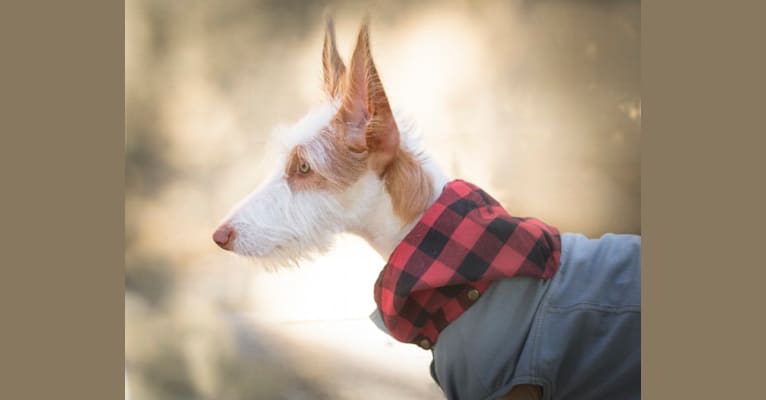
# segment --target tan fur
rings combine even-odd
[[[500,400],[538,400],[542,398],[542,391],[540,386],[534,385],[515,385],[512,389],[508,394],[500,398]]]
[[[335,37],[334,21],[329,17],[326,22],[326,27],[324,40],[322,57],[323,69],[323,77],[324,89],[327,95],[331,98],[338,96],[341,91],[342,82],[345,74],[345,66],[338,52]]]
[[[348,149],[343,140],[342,133],[325,129],[307,143],[293,148],[288,156],[288,160],[285,168],[288,184],[293,191],[310,190],[326,190],[340,192],[346,189],[359,179],[366,169],[366,161],[358,155]],[[311,170],[308,174],[301,174],[298,168],[302,161],[307,162]]]
[[[404,224],[410,223],[426,209],[433,194],[432,183],[415,156],[400,147],[400,134],[383,86],[371,55],[368,24],[365,19],[357,38],[357,43],[351,59],[346,81],[346,89],[340,109],[336,117],[336,126],[343,131],[349,148],[356,153],[367,154],[370,168],[384,179],[386,189],[391,196],[394,210]]]
[[[384,181],[386,190],[390,194],[394,211],[404,224],[410,223],[425,211],[433,195],[432,180],[422,168],[415,155],[399,147],[399,131],[383,87],[371,56],[367,21],[363,23],[358,36],[356,46],[347,72],[337,52],[333,23],[328,19],[323,52],[323,62],[325,91],[331,96],[342,95],[341,105],[329,128],[324,130],[309,142],[295,147],[289,154],[285,172],[291,190],[327,190],[339,192],[348,188],[369,168],[378,174]],[[303,160],[312,167],[309,173],[301,174],[297,168]]]
[[[422,214],[428,207],[433,196],[433,187],[430,176],[425,172],[414,156],[403,150],[399,150],[384,175],[385,186],[392,199],[393,208],[395,212],[402,220],[405,225],[412,222]]]
[[[290,189],[294,192],[298,191],[321,190],[329,190],[331,187],[330,182],[324,177],[316,172],[313,168],[307,174],[302,174],[299,170],[299,166],[302,162],[306,162],[306,149],[302,146],[296,146],[289,154],[285,172]]]
[[[356,46],[349,64],[349,70],[347,74],[345,91],[337,119],[342,121],[346,134],[346,140],[351,148],[359,152],[368,152],[370,163],[373,169],[380,174],[388,167],[399,147],[399,131],[370,51],[368,26],[365,20],[358,35]]]

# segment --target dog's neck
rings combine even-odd
[[[433,162],[428,156],[422,156],[420,162],[420,166],[429,178],[422,184],[431,186],[420,189],[432,194],[425,209],[419,211],[416,218],[406,223],[395,217],[390,196],[375,196],[369,205],[370,212],[356,224],[349,228],[351,232],[356,234],[366,240],[384,260],[388,258],[394,250],[420,219],[427,208],[431,206],[441,194],[444,187],[450,180],[440,167]]]

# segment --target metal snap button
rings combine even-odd
[[[474,301],[478,299],[480,295],[479,291],[477,289],[473,288],[474,289],[470,289],[467,293],[467,298],[472,301]]]
[[[422,339],[418,344],[419,346],[425,350],[426,350],[430,349],[432,345],[429,339]]]

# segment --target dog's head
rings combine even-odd
[[[433,195],[430,175],[425,171],[417,154],[401,144],[399,129],[371,54],[367,21],[363,23],[347,68],[337,51],[332,20],[327,21],[322,54],[323,85],[328,101],[311,111],[282,134],[293,139],[286,147],[273,177],[241,202],[214,232],[213,239],[220,247],[242,255],[274,260],[279,263],[296,260],[311,253],[328,249],[334,234],[345,231],[355,232],[372,241],[388,232],[397,232],[413,221],[424,211]]]

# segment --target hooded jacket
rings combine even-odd
[[[498,218],[516,224],[504,244],[522,256],[502,258],[503,262],[518,264],[489,269],[501,251],[478,251],[481,257],[456,256],[442,257],[445,239],[428,233],[441,225],[428,218],[434,206],[424,214],[428,230],[417,231],[423,220],[416,224],[417,248],[433,249],[439,243],[443,249],[427,258],[410,249],[405,258],[401,258],[401,245],[393,252],[376,285],[376,301],[380,307],[371,315],[376,325],[397,339],[433,351],[431,374],[449,400],[496,399],[508,393],[515,385],[528,384],[541,386],[543,399],[640,399],[640,236],[608,234],[593,240],[579,234],[559,234],[556,229],[536,220],[510,217],[495,200],[475,186],[463,181],[449,182],[436,205],[442,215],[444,206],[468,197],[473,204],[461,214],[484,227],[460,231],[462,235],[474,235],[469,251],[481,246],[482,238]],[[382,299],[381,288],[390,287],[393,297],[404,270],[422,279],[434,265],[453,272],[442,274],[449,279],[424,279],[434,284],[418,287],[439,294],[437,303],[423,301],[424,295],[416,290],[399,291],[399,299]],[[453,271],[472,263],[480,264],[477,270],[502,272],[460,275]],[[414,300],[419,311],[413,315],[411,304]],[[393,275],[389,269],[393,263],[399,269]],[[446,223],[453,225],[461,223],[452,218]],[[489,240],[497,248],[493,234]],[[455,283],[454,275],[463,276]],[[466,238],[455,241],[465,244]],[[408,321],[404,330],[401,321]]]

